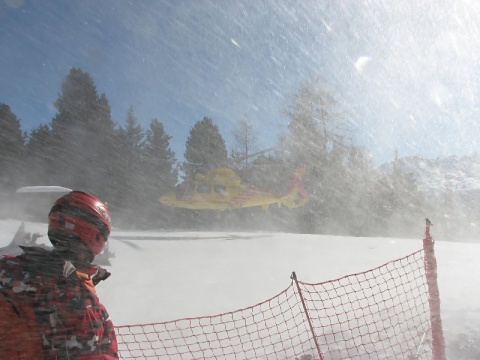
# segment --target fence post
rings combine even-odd
[[[425,238],[423,239],[424,259],[424,263],[429,297],[430,317],[432,336],[432,344],[433,360],[446,360],[445,347],[445,342],[442,325],[440,310],[440,301],[439,290],[437,280],[437,264],[434,252],[434,241],[430,234],[430,228],[433,224],[426,218],[426,227]]]
[[[317,351],[320,360],[323,360],[323,356],[321,352],[317,337],[314,331],[312,323],[308,312],[306,306],[303,296],[303,295],[297,280],[296,273],[292,271],[291,278],[293,281],[294,279],[297,289],[298,293],[300,297],[304,311],[305,314],[308,322],[312,337],[313,337]]]

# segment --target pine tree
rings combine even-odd
[[[343,214],[348,230],[348,235],[359,236],[367,236],[373,232],[373,223],[371,207],[373,194],[376,182],[375,183],[376,176],[373,168],[373,164],[366,149],[361,147],[350,147],[348,154],[344,183],[345,184],[343,196],[347,201],[345,208],[343,210]]]
[[[418,190],[417,184],[412,174],[404,171],[402,166],[402,162],[395,150],[395,155],[389,172],[378,180],[375,198],[377,203],[375,217],[380,220],[381,229],[380,230],[382,234],[392,236],[413,236],[418,233],[416,230],[420,221],[425,218],[425,212],[427,205],[425,196],[422,192]]]
[[[128,169],[128,173],[135,173],[140,165],[144,143],[145,132],[142,126],[137,119],[131,106],[127,113],[126,123],[125,128],[120,128],[120,141],[123,149],[122,152],[122,156],[124,168]]]
[[[303,163],[307,165],[307,174],[305,180],[305,185],[310,194],[310,200],[305,206],[297,211],[300,232],[322,232],[327,229],[328,224],[341,216],[338,212],[337,197],[343,194],[339,181],[342,177],[349,131],[345,116],[339,110],[339,105],[334,94],[320,77],[316,77],[302,85],[298,91],[293,94],[287,113],[290,119],[286,136],[282,141],[282,146],[287,153],[293,169],[297,163]]]
[[[136,219],[140,219],[144,214],[137,214],[142,210],[141,195],[143,182],[139,183],[139,179],[143,176],[142,171],[142,166],[145,131],[135,116],[133,108],[131,106],[127,113],[125,128],[120,127],[117,131],[115,148],[117,152],[116,173],[116,184],[115,182],[116,193],[114,201],[115,205],[120,211],[124,213],[124,220],[130,219],[133,213],[137,213]],[[129,226],[137,226],[138,224],[130,222]]]
[[[176,160],[174,152],[170,148],[170,143],[171,137],[165,131],[163,123],[154,118],[150,123],[150,128],[146,134],[146,139],[144,155],[144,162],[149,170],[149,174],[155,184],[156,190],[160,193],[162,193],[176,184],[178,175],[176,167]]]
[[[98,156],[95,157],[97,167],[93,181],[97,181],[97,186],[95,187],[107,202],[113,200],[115,189],[115,177],[118,170],[117,163],[119,155],[115,148],[115,125],[112,119],[110,106],[105,94],[101,94],[98,100],[97,105],[98,114],[96,128],[98,133],[96,135]]]
[[[62,92],[54,104],[58,111],[51,123],[53,142],[53,155],[50,169],[57,183],[72,188],[78,188],[93,192],[103,198],[108,187],[109,176],[113,175],[110,165],[109,151],[113,146],[113,137],[114,125],[110,115],[110,108],[105,95],[98,96],[95,84],[92,78],[88,73],[73,67],[62,84]]]
[[[214,124],[211,118],[206,117],[202,120],[197,122],[192,128],[186,143],[186,150],[184,156],[187,162],[184,169],[186,177],[189,177],[198,172],[204,172],[211,168],[225,166],[227,162],[227,157],[228,155],[225,142],[220,133],[218,126]]]
[[[142,183],[142,201],[146,210],[146,216],[156,221],[160,220],[166,225],[172,212],[168,209],[162,208],[158,200],[160,196],[173,189],[177,182],[178,173],[176,161],[174,152],[170,148],[170,143],[171,137],[165,131],[163,123],[154,118],[150,123],[150,128],[146,133],[146,137],[143,154],[142,169],[142,175],[139,179]]]
[[[26,145],[26,162],[28,165],[28,179],[35,179],[36,183],[41,184],[53,184],[55,180],[51,176],[50,167],[50,160],[53,156],[52,152],[53,148],[53,140],[51,131],[48,125],[40,125],[32,129],[31,129],[28,135],[28,139]]]
[[[21,130],[20,120],[16,116],[6,104],[0,103],[0,190],[10,191],[16,188],[21,180],[22,174],[22,170],[24,167],[24,160],[25,140]]]
[[[240,120],[236,127],[234,131],[234,137],[236,141],[236,146],[234,151],[235,157],[244,158],[243,162],[247,165],[250,161],[249,157],[256,149],[258,140],[254,131],[252,124],[248,118],[244,117],[244,118]]]

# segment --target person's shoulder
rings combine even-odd
[[[43,247],[37,246],[26,246],[20,245],[20,247],[23,251],[23,254],[45,255],[53,253],[51,249],[47,249]]]
[[[7,278],[15,278],[19,277],[22,272],[26,269],[26,263],[22,256],[23,255],[16,255],[4,254],[0,259],[0,278],[4,279]],[[4,283],[1,279],[0,282]]]
[[[52,251],[41,247],[33,246],[21,246],[19,247],[23,250],[21,254],[15,257],[16,258],[20,261],[31,262],[36,262],[43,258],[52,257]]]
[[[19,256],[17,255],[18,256],[8,254],[4,254],[0,259],[0,261],[7,261],[16,259]]]
[[[24,259],[24,252],[20,253],[22,254],[17,255],[7,254],[3,254],[0,258],[0,263],[4,264],[7,263],[22,263]]]
[[[14,259],[25,267],[27,272],[38,273],[46,276],[49,275],[61,275],[65,267],[65,260],[56,254],[53,250],[35,246],[21,246],[23,252]]]

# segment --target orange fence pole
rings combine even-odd
[[[293,280],[294,280],[300,297],[305,314],[307,319],[312,336],[314,340],[318,355],[320,360],[323,360],[323,358],[318,341],[317,337],[314,331],[312,323],[305,303],[300,287],[297,280],[296,273],[292,271],[291,278]]]
[[[426,227],[425,238],[423,239],[424,257],[424,263],[426,275],[429,298],[430,314],[430,318],[432,333],[432,344],[433,360],[446,360],[445,347],[445,342],[442,325],[440,310],[440,301],[439,290],[437,280],[437,264],[434,252],[434,241],[430,234],[430,228],[433,224],[426,218]]]

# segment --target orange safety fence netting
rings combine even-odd
[[[218,315],[182,319],[158,323],[117,326],[116,330],[120,359],[296,359],[300,360],[331,359],[432,359],[432,331],[430,325],[429,295],[424,264],[424,249],[366,272],[349,275],[338,279],[315,284],[300,282],[293,272],[291,285],[274,297],[250,307]]]

